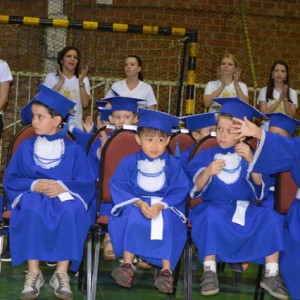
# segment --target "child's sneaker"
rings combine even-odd
[[[279,275],[275,275],[275,276],[266,277],[264,276],[262,281],[260,282],[260,286],[266,290],[270,295],[278,299],[284,299],[282,300],[288,299],[287,290],[280,276]]]
[[[112,271],[111,275],[115,280],[117,284],[123,287],[130,288],[132,283],[132,279],[134,275],[134,273],[133,266],[129,263],[124,263],[114,270]]]
[[[59,299],[67,300],[71,300],[73,299],[73,295],[70,286],[70,280],[68,275],[67,272],[61,271],[55,271],[49,282],[50,286],[54,289],[55,296]]]
[[[160,271],[159,277],[155,280],[154,284],[155,286],[160,292],[167,293],[171,294],[173,291],[173,280],[174,282],[173,276],[170,270],[166,269],[164,269]]]
[[[25,282],[24,287],[21,293],[20,298],[23,300],[35,299],[39,296],[40,290],[40,289],[44,284],[44,280],[41,271],[37,272],[29,272],[27,273]]]
[[[200,280],[201,290],[201,294],[205,296],[215,295],[215,294],[219,293],[218,280],[217,274],[215,272],[209,271],[205,271],[201,277]]]

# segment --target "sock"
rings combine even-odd
[[[265,277],[269,277],[273,276],[278,275],[279,271],[279,267],[278,263],[266,263],[265,268]]]
[[[204,272],[208,271],[212,271],[212,272],[216,273],[216,261],[204,261],[203,265],[204,271]]]

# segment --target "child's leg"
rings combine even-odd
[[[134,275],[133,265],[132,265],[135,254],[131,253],[127,251],[124,251],[123,255],[124,259],[124,263],[119,266],[119,267],[112,271],[111,275],[115,280],[118,285],[129,288],[131,287],[132,279]]]
[[[44,280],[41,272],[39,268],[39,261],[37,260],[28,260],[28,273],[27,273],[25,282],[24,287],[21,293],[21,299],[33,299],[37,298],[40,292],[40,288],[44,285]]]
[[[174,279],[171,270],[171,265],[169,260],[162,260],[162,269],[160,273],[158,278],[155,280],[154,284],[156,288],[158,288],[159,291],[165,293],[172,293],[173,291],[173,285]]]
[[[272,296],[278,299],[288,299],[287,292],[287,291],[281,278],[279,274],[279,267],[278,263],[279,259],[279,252],[276,252],[271,255],[265,257],[265,273],[262,280],[260,284],[262,288],[263,288]]]
[[[54,290],[55,295],[60,299],[73,299],[73,295],[70,286],[70,280],[68,274],[69,261],[67,260],[65,261],[58,261],[57,264],[56,270],[50,280],[50,285]]]
[[[203,266],[204,272],[200,280],[201,290],[201,294],[205,296],[214,295],[218,293],[219,291],[218,282],[218,278],[216,272],[216,255],[209,255],[204,258]]]

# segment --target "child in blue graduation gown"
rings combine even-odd
[[[288,289],[291,299],[300,299],[300,287],[299,283],[300,263],[299,252],[300,254],[300,233],[299,235],[300,224],[300,153],[299,149],[300,145],[300,138],[296,138],[284,137],[270,132],[266,132],[246,119],[244,120],[236,120],[237,124],[232,128],[232,132],[241,134],[237,137],[244,136],[252,136],[260,140],[260,143],[253,160],[249,167],[249,170],[269,174],[273,174],[285,171],[290,171],[292,176],[298,187],[298,191],[286,217],[286,229],[284,233],[285,243],[285,249],[281,256],[280,262],[280,266],[283,279]]]
[[[254,158],[250,147],[244,143],[235,139],[235,135],[229,132],[230,127],[233,123],[233,116],[240,118],[247,116],[251,119],[255,116],[262,117],[260,112],[238,98],[220,98],[214,100],[223,105],[217,120],[216,137],[218,146],[199,152],[188,165],[187,169],[194,183],[190,197],[200,197],[204,201],[192,209],[190,218],[192,225],[192,237],[198,249],[200,261],[203,265],[204,271],[201,280],[201,293],[206,296],[215,294],[219,292],[218,281],[216,273],[216,260],[232,263],[236,262],[253,261],[260,263],[266,263],[266,273],[268,277],[264,278],[262,286],[273,296],[282,299],[287,299],[286,293],[282,284],[278,287],[280,280],[278,274],[278,263],[279,251],[283,249],[283,225],[280,215],[271,209],[257,206],[255,202],[264,198],[269,188],[268,183],[269,178],[260,174],[247,171],[249,162]]]
[[[184,215],[186,198],[188,191],[188,180],[178,160],[164,150],[169,141],[172,126],[177,126],[178,118],[161,112],[139,108],[138,113],[139,120],[136,138],[137,143],[141,145],[142,150],[123,159],[111,179],[110,189],[114,206],[112,210],[112,215],[109,219],[109,231],[116,255],[124,257],[124,263],[111,273],[117,284],[130,288],[134,273],[132,265],[134,255],[137,255],[149,263],[162,267],[159,277],[155,281],[155,286],[162,292],[171,293],[173,289],[173,280],[172,271],[176,266],[185,244],[187,232]]]
[[[183,169],[185,169],[188,163],[191,154],[196,145],[200,140],[214,132],[215,132],[216,124],[216,118],[215,113],[207,113],[203,114],[200,114],[182,117],[183,120],[185,120],[185,126],[189,131],[196,143],[180,153],[180,159]]]
[[[125,125],[132,125],[137,123],[137,111],[138,103],[145,101],[140,99],[126,97],[116,96],[114,97],[106,98],[101,101],[109,103],[110,107],[110,113],[108,117],[109,122],[116,127],[113,129],[117,130],[121,129]],[[99,181],[99,171],[100,165],[101,151],[105,143],[112,133],[107,133],[103,131],[100,138],[94,141],[89,151],[88,155],[88,159],[93,171],[95,177],[95,181]],[[115,260],[115,256],[112,245],[110,240],[109,233],[106,233],[102,244],[104,260]],[[109,215],[112,207],[111,203],[106,203],[101,205],[100,216],[106,215],[105,216]]]
[[[10,161],[4,176],[4,188],[12,209],[10,221],[10,242],[12,261],[14,266],[22,264],[24,261],[28,261],[28,271],[21,299],[34,299],[38,297],[40,290],[44,283],[43,275],[39,267],[39,261],[58,261],[56,270],[51,278],[50,283],[54,290],[55,295],[61,299],[72,299],[72,293],[69,286],[68,267],[71,260],[71,270],[76,271],[82,259],[85,241],[91,222],[87,210],[95,194],[95,187],[92,173],[85,154],[81,147],[75,142],[67,139],[65,130],[59,131],[59,127],[63,119],[73,107],[74,103],[59,93],[40,84],[39,93],[21,112],[22,118],[25,125],[31,123],[37,135],[22,142]]]

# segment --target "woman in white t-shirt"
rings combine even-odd
[[[269,77],[269,81],[267,86],[262,88],[259,94],[257,99],[257,103],[259,106],[259,110],[264,114],[268,113],[281,112],[293,118],[295,116],[298,105],[298,99],[297,94],[295,90],[289,87],[289,73],[288,66],[286,62],[281,60],[277,60],[273,63]],[[268,130],[269,121],[263,121],[262,126],[263,129]]]
[[[205,88],[203,99],[205,107],[209,108],[209,112],[217,112],[221,109],[221,105],[213,101],[214,98],[221,98],[238,97],[247,103],[249,102],[248,94],[248,90],[247,85],[239,81],[241,73],[238,62],[234,55],[230,54],[225,54],[222,59],[219,66],[219,72],[220,78],[215,81],[209,81]]]
[[[53,89],[57,91],[76,103],[74,109],[70,112],[72,116],[70,120],[70,124],[82,130],[83,130],[82,120],[83,114],[83,107],[87,107],[90,102],[90,84],[88,78],[86,77],[89,67],[85,66],[80,73],[80,52],[78,48],[73,46],[67,46],[59,52],[57,59],[57,72],[52,72],[47,74],[44,84],[48,87]]]
[[[117,96],[129,97],[146,100],[146,106],[144,101],[137,104],[140,106],[145,106],[149,109],[156,109],[157,102],[152,88],[150,84],[144,82],[142,74],[142,62],[140,57],[136,55],[130,55],[126,58],[125,65],[125,69],[126,79],[115,82],[105,97],[106,98]]]
[[[6,61],[0,59],[0,136],[1,138],[3,128],[3,124],[2,111],[4,107],[8,101],[8,97],[9,93],[10,85],[13,79],[10,69]]]

